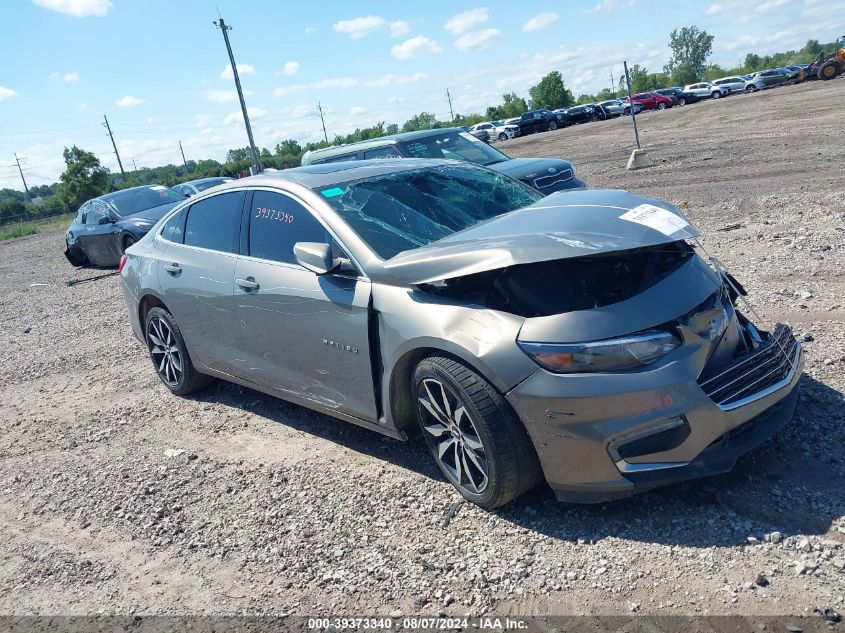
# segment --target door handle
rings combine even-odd
[[[180,274],[182,270],[178,263],[173,263],[164,266],[165,271],[169,273],[174,276]]]
[[[240,278],[236,280],[237,285],[245,290],[255,290],[259,289],[259,284],[255,281],[254,277],[249,277],[245,279]]]

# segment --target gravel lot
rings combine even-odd
[[[701,229],[707,249],[722,260],[745,286],[765,322],[786,321],[806,337],[807,361],[796,418],[783,434],[740,462],[733,473],[598,506],[559,505],[544,487],[492,514],[466,504],[440,477],[421,440],[402,443],[233,385],[220,384],[186,400],[173,397],[157,380],[142,347],[131,335],[116,275],[68,287],[65,281],[95,276],[97,271],[75,271],[64,261],[62,232],[0,242],[0,528],[0,614],[199,614],[284,613],[310,615],[417,614],[813,614],[814,608],[845,612],[845,408],[843,402],[845,355],[845,148],[841,107],[845,80],[788,87],[639,116],[641,136],[657,166],[638,172],[624,171],[632,140],[629,118],[586,125],[498,144],[509,155],[569,157],[591,187],[625,188],[678,203]]]

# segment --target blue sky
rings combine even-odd
[[[29,185],[54,182],[63,168],[61,149],[71,143],[95,152],[106,166],[117,172],[117,163],[101,122],[107,113],[125,167],[180,163],[179,139],[189,159],[222,158],[228,148],[247,145],[221,32],[211,23],[221,14],[234,28],[230,34],[250,110],[257,145],[272,149],[281,139],[317,140],[323,136],[315,104],[322,103],[330,136],[381,121],[401,123],[415,113],[426,110],[448,119],[447,87],[456,113],[482,111],[510,90],[526,97],[528,88],[550,70],[559,70],[574,94],[600,90],[621,74],[623,58],[658,71],[668,58],[668,32],[693,23],[715,35],[713,62],[733,65],[749,51],[764,53],[802,46],[809,37],[829,41],[845,32],[845,2],[838,0],[569,0],[387,2],[208,0],[6,0],[0,4],[0,22],[5,26],[0,46],[0,187],[21,187],[13,153],[24,155]]]

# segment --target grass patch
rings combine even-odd
[[[73,218],[75,214],[64,214],[43,222],[37,222],[23,223],[4,228],[0,227],[0,241],[8,239],[32,235],[43,232],[48,232],[66,228]]]

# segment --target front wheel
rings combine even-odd
[[[416,368],[413,381],[418,420],[424,437],[439,468],[446,478],[467,500],[488,509],[504,505],[537,485],[543,479],[539,461],[527,432],[508,403],[490,383],[465,365],[451,358],[432,356],[422,360]]]
[[[498,139],[501,141],[509,140],[508,139],[508,137],[506,133],[501,133],[498,135]]]
[[[153,307],[147,314],[145,322],[145,335],[151,360],[160,379],[174,395],[186,395],[208,385],[212,381],[211,377],[198,373],[192,363],[179,328],[171,314],[163,308]]]
[[[680,98],[678,102],[680,106],[682,106],[686,105],[687,102],[685,98]]]
[[[122,248],[122,252],[125,253],[127,249],[131,246],[136,243],[137,240],[131,235],[126,235],[122,240],[121,244]]]
[[[713,99],[717,99],[721,98],[722,94],[718,91],[714,91],[711,95],[712,100]]]
[[[665,110],[666,108],[666,104],[661,102],[661,103],[658,104],[657,109],[661,110]]]
[[[550,122],[548,127],[549,131],[553,131],[557,129],[559,127],[558,126],[557,122],[553,120],[553,121]]]

